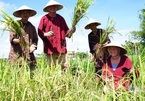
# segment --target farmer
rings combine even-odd
[[[113,89],[117,90],[118,89],[123,86],[124,88],[128,90],[130,86],[131,83],[129,79],[128,80],[123,76],[127,75],[127,74],[132,72],[132,62],[129,57],[126,56],[127,50],[117,43],[118,42],[110,41],[112,42],[103,47],[103,51],[108,51],[110,56],[108,58],[102,69],[102,79],[108,83],[108,81],[112,88],[112,85],[114,85]]]
[[[20,23],[21,27],[22,34],[23,34],[21,38],[20,35],[19,37],[17,33],[10,32],[10,46],[11,44],[10,48],[9,59],[10,64],[14,65],[15,64],[19,64],[19,66],[22,66],[24,62],[25,61],[28,65],[30,69],[30,70],[34,70],[36,66],[36,62],[35,57],[33,52],[37,49],[38,36],[37,35],[35,27],[33,26],[31,22],[28,21],[29,17],[31,17],[35,15],[36,13],[36,11],[31,8],[27,6],[24,5],[22,6],[16,10],[13,14],[15,17],[21,18],[21,19],[17,21]],[[26,46],[25,47],[22,43],[25,41],[26,42]],[[22,37],[23,37],[24,40],[22,40]]]
[[[43,11],[48,13],[42,17],[40,23],[39,22],[38,33],[39,37],[42,39],[44,46],[44,53],[45,53],[47,57],[48,63],[51,66],[53,66],[57,64],[60,64],[62,68],[63,69],[65,70],[68,66],[67,54],[66,42],[66,38],[71,32],[75,32],[75,29],[69,29],[64,18],[60,15],[56,13],[59,10],[63,8],[63,6],[59,3],[54,0],[50,0],[44,8]]]
[[[95,67],[96,80],[98,83],[101,75],[101,70],[104,63],[104,60],[107,54],[105,52],[105,56],[104,54],[101,48],[102,48],[103,44],[106,44],[110,42],[110,40],[107,36],[107,40],[106,38],[105,41],[106,42],[100,43],[101,34],[102,35],[104,30],[96,27],[102,24],[101,23],[97,21],[93,20],[95,19],[90,18],[88,22],[85,27],[85,29],[90,29],[91,31],[88,35],[88,41],[91,55],[93,56],[93,59]],[[95,52],[98,51],[97,53]]]

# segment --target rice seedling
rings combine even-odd
[[[43,55],[38,59],[37,60],[37,66],[39,70],[40,71],[34,71],[34,77],[30,79],[30,71],[25,67],[28,67],[24,64],[20,69],[17,65],[13,67],[9,65],[7,60],[3,59],[0,59],[0,100],[3,101],[22,101],[20,100],[27,101],[39,101],[37,100],[44,101],[96,101],[127,101],[144,101],[145,99],[145,92],[143,92],[143,88],[145,87],[145,83],[144,74],[145,68],[143,67],[145,64],[144,60],[141,63],[139,59],[133,62],[136,64],[139,64],[138,68],[140,71],[140,76],[138,80],[134,79],[133,84],[136,88],[137,87],[141,89],[137,91],[129,90],[131,91],[120,90],[116,91],[112,90],[108,90],[108,92],[104,93],[103,94],[103,89],[104,85],[102,82],[100,85],[96,85],[94,71],[92,71],[92,66],[88,58],[81,59],[77,58],[73,60],[71,60],[70,67],[67,72],[62,72],[60,64],[55,67],[51,67],[51,69],[46,63],[45,58]],[[74,75],[71,70],[72,70],[73,66],[77,66],[79,67],[78,71],[79,75]],[[135,58],[139,58],[137,57],[132,57]],[[142,56],[140,59],[142,60]],[[110,85],[109,86],[106,85],[108,88]]]
[[[14,20],[11,16],[7,14],[4,10],[0,9],[0,11],[2,14],[1,15],[3,19],[0,19],[0,23],[5,26],[3,27],[2,31],[3,29],[3,33],[4,31],[8,31],[12,32],[16,34],[20,37],[21,42],[25,49],[27,45],[23,36],[24,31],[22,26],[20,25],[22,25],[20,21],[18,21]]]
[[[111,21],[109,16],[105,30],[101,36],[100,40],[100,44],[104,43],[105,41],[109,35],[114,33],[118,31],[115,29],[115,24],[113,19],[111,19]]]
[[[108,40],[106,43],[104,43],[110,34],[112,34],[118,31],[115,29],[115,24],[113,19],[111,20],[110,21],[110,16],[107,21],[107,23],[106,28],[105,28],[103,33],[101,34],[100,39],[100,41],[99,45],[101,45],[98,47],[101,47],[97,49],[95,53],[98,54],[99,53],[101,48],[107,44],[108,44]]]
[[[77,2],[75,6],[74,5],[74,9],[72,21],[71,28],[75,28],[75,27],[80,20],[87,14],[88,8],[92,5],[92,1],[94,0],[77,0]],[[70,33],[68,37],[70,38],[73,34],[74,33]]]

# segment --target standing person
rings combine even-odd
[[[31,17],[35,15],[36,13],[36,11],[31,8],[27,6],[24,5],[22,6],[16,10],[13,14],[15,17],[18,17],[22,19],[18,20],[19,24],[20,23],[22,29],[23,37],[26,43],[26,47],[25,48],[22,44],[22,41],[20,37],[15,33],[11,32],[10,35],[10,42],[11,46],[10,47],[9,60],[10,64],[14,65],[15,64],[19,64],[19,66],[22,66],[24,61],[23,60],[25,60],[25,62],[29,65],[30,69],[31,70],[35,69],[36,65],[36,60],[33,52],[37,49],[38,36],[37,35],[35,27],[33,26],[31,22],[28,21],[29,17]]]
[[[129,57],[128,58],[125,54],[127,53],[127,50],[117,43],[115,42],[110,41],[112,42],[107,45],[103,47],[103,51],[108,51],[110,55],[107,60],[104,66],[103,67],[102,72],[102,76],[103,80],[106,80],[104,81],[108,80],[111,85],[111,87],[114,86],[114,89],[117,90],[122,83],[123,87],[125,87],[125,89],[129,89],[130,83],[131,83],[130,80],[125,80],[125,77],[123,81],[123,77],[128,73],[131,73],[132,71],[132,62]]]
[[[96,81],[99,82],[99,79],[101,75],[101,70],[104,63],[104,60],[107,54],[105,52],[105,56],[101,49],[103,44],[111,42],[110,41],[110,40],[107,36],[107,39],[105,40],[106,41],[100,44],[100,40],[102,33],[103,35],[104,30],[96,27],[102,24],[101,23],[97,21],[93,20],[95,19],[90,18],[86,26],[85,25],[85,29],[90,29],[91,31],[88,35],[88,41],[91,55],[93,56],[94,65],[95,65]],[[98,51],[97,55],[96,52],[96,51]]]
[[[65,19],[60,15],[56,13],[59,10],[63,8],[63,6],[59,3],[54,0],[50,0],[44,8],[43,11],[48,13],[42,17],[40,22],[39,25],[38,30],[38,34],[42,40],[44,45],[44,53],[45,53],[47,57],[48,63],[50,66],[58,64],[61,64],[62,68],[62,69],[66,69],[68,66],[67,56],[66,39],[65,39],[69,34],[70,33],[76,31],[74,30],[70,30],[67,25]]]

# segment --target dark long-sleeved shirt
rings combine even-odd
[[[22,62],[23,58],[24,58],[29,61],[33,64],[35,65],[36,63],[35,57],[33,53],[30,53],[30,46],[33,44],[37,46],[38,41],[38,37],[35,27],[29,22],[27,23],[22,23],[22,27],[24,28],[23,37],[26,43],[26,47],[23,46],[21,42],[23,41],[19,42],[21,43],[15,44],[13,43],[13,39],[15,38],[19,38],[19,36],[15,33],[11,32],[10,35],[10,42],[11,46],[10,46],[9,61],[12,65],[13,64],[16,62],[18,62],[21,66]]]
[[[88,41],[90,50],[90,54],[91,52],[92,54],[95,53],[94,46],[98,43],[100,43],[100,38],[103,33],[103,29],[97,29],[97,33],[95,35],[92,31],[88,36]],[[108,36],[104,43],[109,40]]]

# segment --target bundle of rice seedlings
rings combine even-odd
[[[23,29],[21,26],[21,22],[19,21],[14,20],[11,16],[7,14],[4,10],[0,9],[0,12],[3,14],[1,15],[3,19],[1,20],[0,18],[0,23],[5,26],[2,28],[3,32],[5,31],[9,31],[14,33],[18,35],[20,38],[21,42],[24,48],[25,46],[26,48],[26,44],[27,46],[25,39],[23,37],[24,30]]]
[[[72,21],[71,28],[75,28],[75,27],[80,20],[86,15],[88,9],[91,5],[92,4],[92,0],[78,0],[77,3],[74,8],[74,12]],[[71,37],[73,34],[74,33],[70,33],[68,37],[71,38]]]
[[[107,24],[105,30],[101,36],[100,37],[100,43],[98,44],[102,45],[99,47],[102,47],[108,44],[108,42],[104,43],[106,39],[107,39],[109,35],[114,33],[118,31],[115,29],[115,24],[113,19],[111,20],[110,21],[110,16],[107,21]],[[98,48],[96,51],[96,54],[100,52]]]
[[[104,32],[103,33],[100,38],[100,44],[104,43],[107,38],[109,35],[110,34],[116,32],[117,32],[115,28],[115,24],[113,18],[111,21],[109,16],[107,23],[107,25]]]

